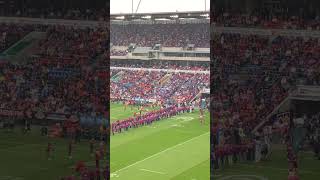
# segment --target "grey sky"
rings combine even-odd
[[[204,11],[205,9],[205,1],[206,1],[206,10],[210,10],[210,0],[145,0],[141,0],[141,3],[138,12],[139,13],[163,12],[173,12],[180,11],[178,12],[187,11]],[[111,14],[126,13],[131,13],[132,11],[132,0],[111,0],[110,3],[110,8]],[[139,2],[139,0],[133,0],[134,2],[134,11],[135,11]]]

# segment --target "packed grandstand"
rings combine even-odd
[[[111,21],[110,35],[111,39],[111,51],[110,55],[111,59],[110,74],[111,72],[110,97],[112,102],[132,102],[129,104],[155,104],[168,107],[177,106],[190,106],[195,99],[197,95],[208,93],[209,88],[209,72],[210,68],[209,63],[210,59],[209,42],[209,20],[204,18],[193,20],[172,20],[154,21],[150,24],[148,20],[132,21]],[[114,128],[113,124],[119,126],[119,121],[112,124]],[[113,15],[114,20],[119,15]],[[166,14],[169,18],[172,15]],[[124,119],[124,124],[128,121]],[[163,12],[162,16],[166,15]]]
[[[303,9],[299,14],[295,14],[289,4],[284,4],[280,1],[271,2],[266,1],[258,6],[251,6],[251,11],[222,10],[218,7],[213,11],[211,44],[214,67],[211,72],[213,88],[211,103],[213,108],[212,117],[212,163],[218,178],[225,173],[223,168],[235,164],[240,164],[254,161],[259,162],[268,159],[270,164],[258,164],[264,172],[256,171],[251,177],[247,171],[254,171],[249,166],[241,172],[229,175],[229,179],[239,177],[258,178],[286,179],[288,175],[273,174],[268,171],[267,165],[274,166],[282,161],[275,158],[274,156],[287,157],[288,163],[289,178],[314,179],[314,175],[307,175],[302,171],[298,172],[298,167],[303,169],[302,165],[307,163],[305,157],[298,155],[297,151],[314,151],[319,158],[319,121],[318,117],[319,109],[311,105],[313,101],[319,102],[320,69],[319,56],[320,49],[319,18],[316,12]],[[280,144],[288,153],[278,154],[279,149],[273,151],[278,155],[271,156],[271,151]],[[297,122],[302,116],[305,123],[301,127]],[[302,108],[300,104],[304,104],[307,108]],[[248,7],[250,3],[241,5]],[[310,129],[310,123],[315,126]],[[301,7],[308,6],[301,3]],[[297,133],[301,138],[297,139]],[[308,163],[318,163],[313,161]]]
[[[30,161],[37,161],[37,165],[32,167],[38,169],[47,164],[40,161],[45,159],[49,162],[53,159],[53,163],[63,163],[53,157],[61,156],[61,147],[68,147],[69,165],[62,165],[58,167],[47,167],[49,171],[44,178],[37,172],[26,174],[26,169],[20,168],[18,174],[6,174],[17,168],[1,163],[0,178],[25,179],[34,179],[57,178],[70,174],[66,179],[74,179],[82,176],[105,179],[109,178],[109,166],[105,159],[109,156],[105,149],[108,142],[109,91],[109,70],[98,66],[107,60],[104,55],[108,54],[110,39],[107,19],[109,18],[105,4],[97,1],[92,3],[87,9],[80,3],[76,5],[64,4],[53,2],[49,5],[31,1],[25,2],[19,1],[2,1],[0,7],[1,20],[0,35],[0,129],[4,148],[10,148],[10,144],[25,144],[25,149],[19,152],[29,152],[26,156],[34,159],[23,161],[17,159],[18,163],[12,160],[10,164],[17,164],[29,167]],[[86,145],[80,143],[80,138],[86,141],[91,149],[90,153],[96,157],[88,158],[82,154]],[[31,148],[32,144],[28,140],[23,138],[27,133],[38,148]],[[81,161],[100,161],[95,166]],[[1,152],[3,157],[11,158],[12,155]],[[47,154],[39,157],[43,150]],[[102,10],[97,10],[98,5]],[[43,8],[40,13],[39,9]]]

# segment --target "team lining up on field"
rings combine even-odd
[[[134,112],[132,117],[122,120],[118,120],[112,123],[111,124],[111,131],[113,135],[117,133],[120,133],[124,131],[128,131],[131,128],[136,128],[147,125],[150,125],[157,121],[175,116],[183,113],[190,112],[190,113],[194,111],[195,109],[194,103],[193,102],[193,106],[187,106],[186,104],[180,107],[176,106],[162,107],[158,110],[154,110],[157,105],[154,104],[150,105],[139,105],[138,112]],[[204,112],[208,107],[205,99],[202,99],[199,108],[199,120],[201,124],[205,124]],[[125,101],[124,112],[129,104],[131,104],[131,110],[134,103],[133,101],[129,102],[130,101],[126,102]],[[148,110],[145,110],[145,107],[149,107],[148,106],[152,108],[152,110],[143,114],[143,112]]]

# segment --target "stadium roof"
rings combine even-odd
[[[127,14],[111,14],[110,17],[111,20],[123,20],[127,21],[143,19],[141,20],[149,20],[147,19],[154,20],[165,20],[184,19],[209,19],[209,11],[193,11],[191,12],[171,12],[151,13],[141,13],[131,14],[133,13]]]

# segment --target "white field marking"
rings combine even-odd
[[[119,172],[129,168],[147,160],[157,156],[160,154],[164,153],[173,149],[177,147],[185,144],[193,140],[203,136],[210,133],[211,132],[207,132],[207,133],[202,134],[196,137],[190,139],[184,142],[178,144],[174,146],[168,148],[155,154],[144,159],[136,162],[130,165],[116,171],[110,174],[115,174]]]
[[[162,172],[154,171],[146,169],[141,169],[139,170],[144,171],[158,174],[162,174],[163,175],[167,173]]]
[[[114,173],[110,174],[110,176],[111,178],[116,177],[116,178],[120,176],[119,175]]]
[[[181,124],[172,124],[174,125],[170,125],[173,127],[185,127]]]

